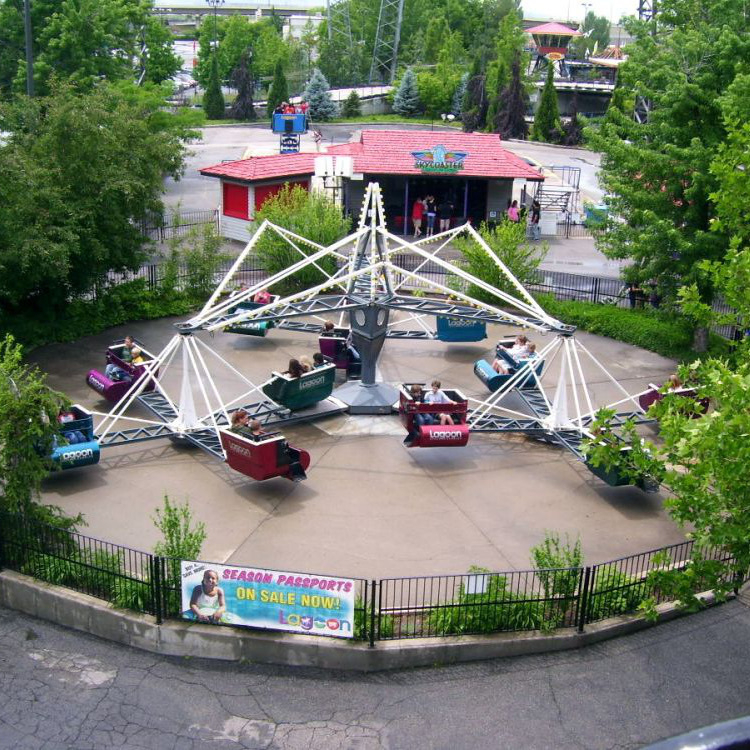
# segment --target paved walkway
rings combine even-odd
[[[609,488],[563,450],[517,436],[474,435],[466,448],[408,449],[401,443],[405,433],[397,417],[339,417],[286,430],[291,443],[307,449],[313,456],[308,481],[295,485],[284,478],[254,483],[198,449],[164,440],[104,449],[100,465],[53,474],[44,484],[44,500],[87,517],[87,534],[136,548],[151,550],[159,535],[150,520],[166,492],[173,501],[189,500],[196,517],[205,522],[208,533],[202,556],[206,560],[367,578],[458,574],[477,564],[493,570],[529,569],[529,549],[541,541],[547,529],[580,537],[588,564],[606,561],[683,540],[684,535],[663,512],[661,495],[648,495],[633,487]],[[474,360],[487,356],[504,329],[493,327],[485,343],[449,345],[434,341],[387,341],[380,362],[381,379],[394,383],[441,379],[445,387],[460,388],[466,395],[484,399],[488,392],[471,370]],[[49,383],[83,405],[104,410],[110,408],[84,382],[88,368],[103,367],[103,353],[110,341],[131,332],[152,351],[159,351],[173,334],[172,320],[160,320],[123,327],[70,344],[55,345],[34,351],[31,358],[50,374]],[[263,383],[273,369],[283,369],[290,357],[314,350],[316,337],[274,329],[265,339],[220,333],[200,336],[256,383]],[[631,393],[654,381],[663,381],[675,366],[669,359],[583,332],[578,337]],[[600,372],[585,363],[596,403],[612,403],[620,394]],[[237,392],[237,383],[217,372],[217,381],[224,397]],[[174,394],[179,384],[179,363],[174,363],[163,380]],[[546,378],[554,385],[557,379],[555,363]]]
[[[750,611],[736,601],[723,606],[633,635],[577,651],[389,673],[355,674],[166,658],[130,650],[0,608],[0,749],[109,750],[113,747],[162,750],[258,748],[270,750],[398,750],[472,750],[476,748],[517,748],[525,750],[629,750],[688,730],[750,713]]]

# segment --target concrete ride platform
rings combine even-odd
[[[530,568],[529,551],[550,530],[581,537],[586,563],[597,563],[684,540],[684,534],[663,512],[663,495],[645,494],[634,487],[608,488],[567,452],[518,435],[473,435],[465,448],[407,449],[403,444],[404,430],[395,414],[376,415],[338,414],[313,422],[284,428],[291,444],[308,450],[312,458],[307,481],[297,484],[281,478],[256,483],[195,447],[167,440],[104,448],[99,465],[54,474],[44,483],[43,499],[72,513],[83,512],[89,526],[80,530],[94,537],[148,551],[160,537],[151,519],[166,493],[172,501],[188,500],[196,519],[204,521],[208,534],[201,557],[205,560],[364,578],[399,577],[463,573],[474,564],[498,571]],[[391,385],[439,378],[445,388],[457,388],[470,397],[484,399],[488,392],[471,370],[475,360],[490,357],[496,340],[514,330],[494,325],[483,343],[449,344],[433,340],[386,340],[379,363],[379,379]],[[131,333],[155,353],[174,335],[173,319],[131,324],[69,344],[54,345],[35,350],[28,358],[49,374],[48,383],[85,407],[107,412],[110,406],[84,384],[87,370],[104,366],[104,351],[110,342]],[[272,370],[284,369],[289,358],[314,352],[318,338],[302,332],[274,329],[265,339],[226,333],[196,334],[255,383],[264,383]],[[661,382],[675,369],[673,361],[633,347],[581,332],[577,336],[632,394],[652,382]],[[604,404],[616,400],[617,390],[604,378],[587,368],[594,396]],[[214,377],[222,395],[241,398],[244,390],[221,372]],[[179,393],[180,367],[174,363],[162,380],[171,393]],[[149,418],[146,408],[135,404],[131,416]],[[529,337],[541,346],[550,339],[533,333]],[[556,363],[548,376],[556,382]]]

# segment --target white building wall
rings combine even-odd
[[[512,199],[513,181],[508,179],[502,180],[488,180],[487,213],[486,220],[491,221],[499,221],[504,215],[507,208],[508,199]]]
[[[220,222],[220,234],[224,237],[237,240],[246,243],[250,240],[251,235],[255,228],[255,222],[242,220],[237,218],[226,216],[222,214]]]

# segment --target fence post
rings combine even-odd
[[[152,583],[152,589],[153,599],[156,621],[158,625],[162,625],[163,619],[162,614],[163,610],[162,603],[162,557],[151,555],[151,561],[153,570],[151,579]]]
[[[157,287],[157,270],[158,266],[155,264],[150,264],[148,267],[148,277],[149,287],[150,291],[154,291]]]
[[[586,621],[586,614],[588,606],[589,594],[589,589],[592,579],[591,574],[592,568],[587,566],[584,572],[584,579],[582,589],[579,595],[578,630],[579,634],[584,631],[584,625]]]
[[[594,277],[593,290],[593,301],[594,303],[598,302],[600,282],[600,280],[598,277]]]
[[[374,649],[375,643],[375,624],[376,620],[375,613],[375,608],[376,590],[377,584],[375,580],[371,580],[370,585],[371,585],[370,598],[370,617],[369,640],[369,647]]]

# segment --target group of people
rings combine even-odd
[[[305,101],[302,101],[296,104],[292,104],[288,102],[281,102],[273,111],[274,114],[307,114],[310,105]]]
[[[517,368],[538,357],[535,344],[529,341],[524,334],[517,336],[512,346],[505,351],[517,362]],[[495,372],[506,375],[510,373],[510,367],[508,362],[500,357],[496,357],[492,363],[492,367]]]
[[[541,213],[541,204],[536,198],[532,202],[528,216],[528,236],[534,241],[539,241],[541,238],[541,229],[540,225]],[[522,221],[526,214],[526,207],[519,207],[518,201],[509,199],[506,211],[506,218],[513,223],[518,223]]]
[[[423,235],[423,228],[427,237],[434,235],[436,217],[439,220],[439,232],[448,231],[454,208],[453,204],[444,196],[438,204],[432,194],[422,197],[417,197],[412,207],[412,220],[414,228],[414,238]]]
[[[254,439],[259,439],[264,433],[260,421],[256,419],[251,419],[248,413],[243,409],[239,409],[231,414],[230,431],[248,436]]]
[[[425,392],[421,384],[416,383],[410,385],[409,393],[414,402],[428,404],[456,404],[441,389],[441,380],[432,380],[430,391]],[[430,413],[416,412],[414,419],[414,430],[409,433],[403,441],[408,447],[417,436],[419,427],[426,425],[438,424],[442,426],[453,425],[454,421],[450,413]]]
[[[124,344],[118,356],[124,363],[128,363],[134,365],[142,364],[146,361],[143,356],[142,351],[136,344],[132,336],[127,335],[124,340]],[[132,373],[113,363],[108,363],[105,368],[105,376],[112,380],[119,381],[127,381],[132,380]]]
[[[314,369],[324,366],[330,362],[326,356],[319,352],[315,352],[312,356],[312,359],[304,355],[297,358],[290,358],[287,370],[283,372],[293,378],[298,378]]]

